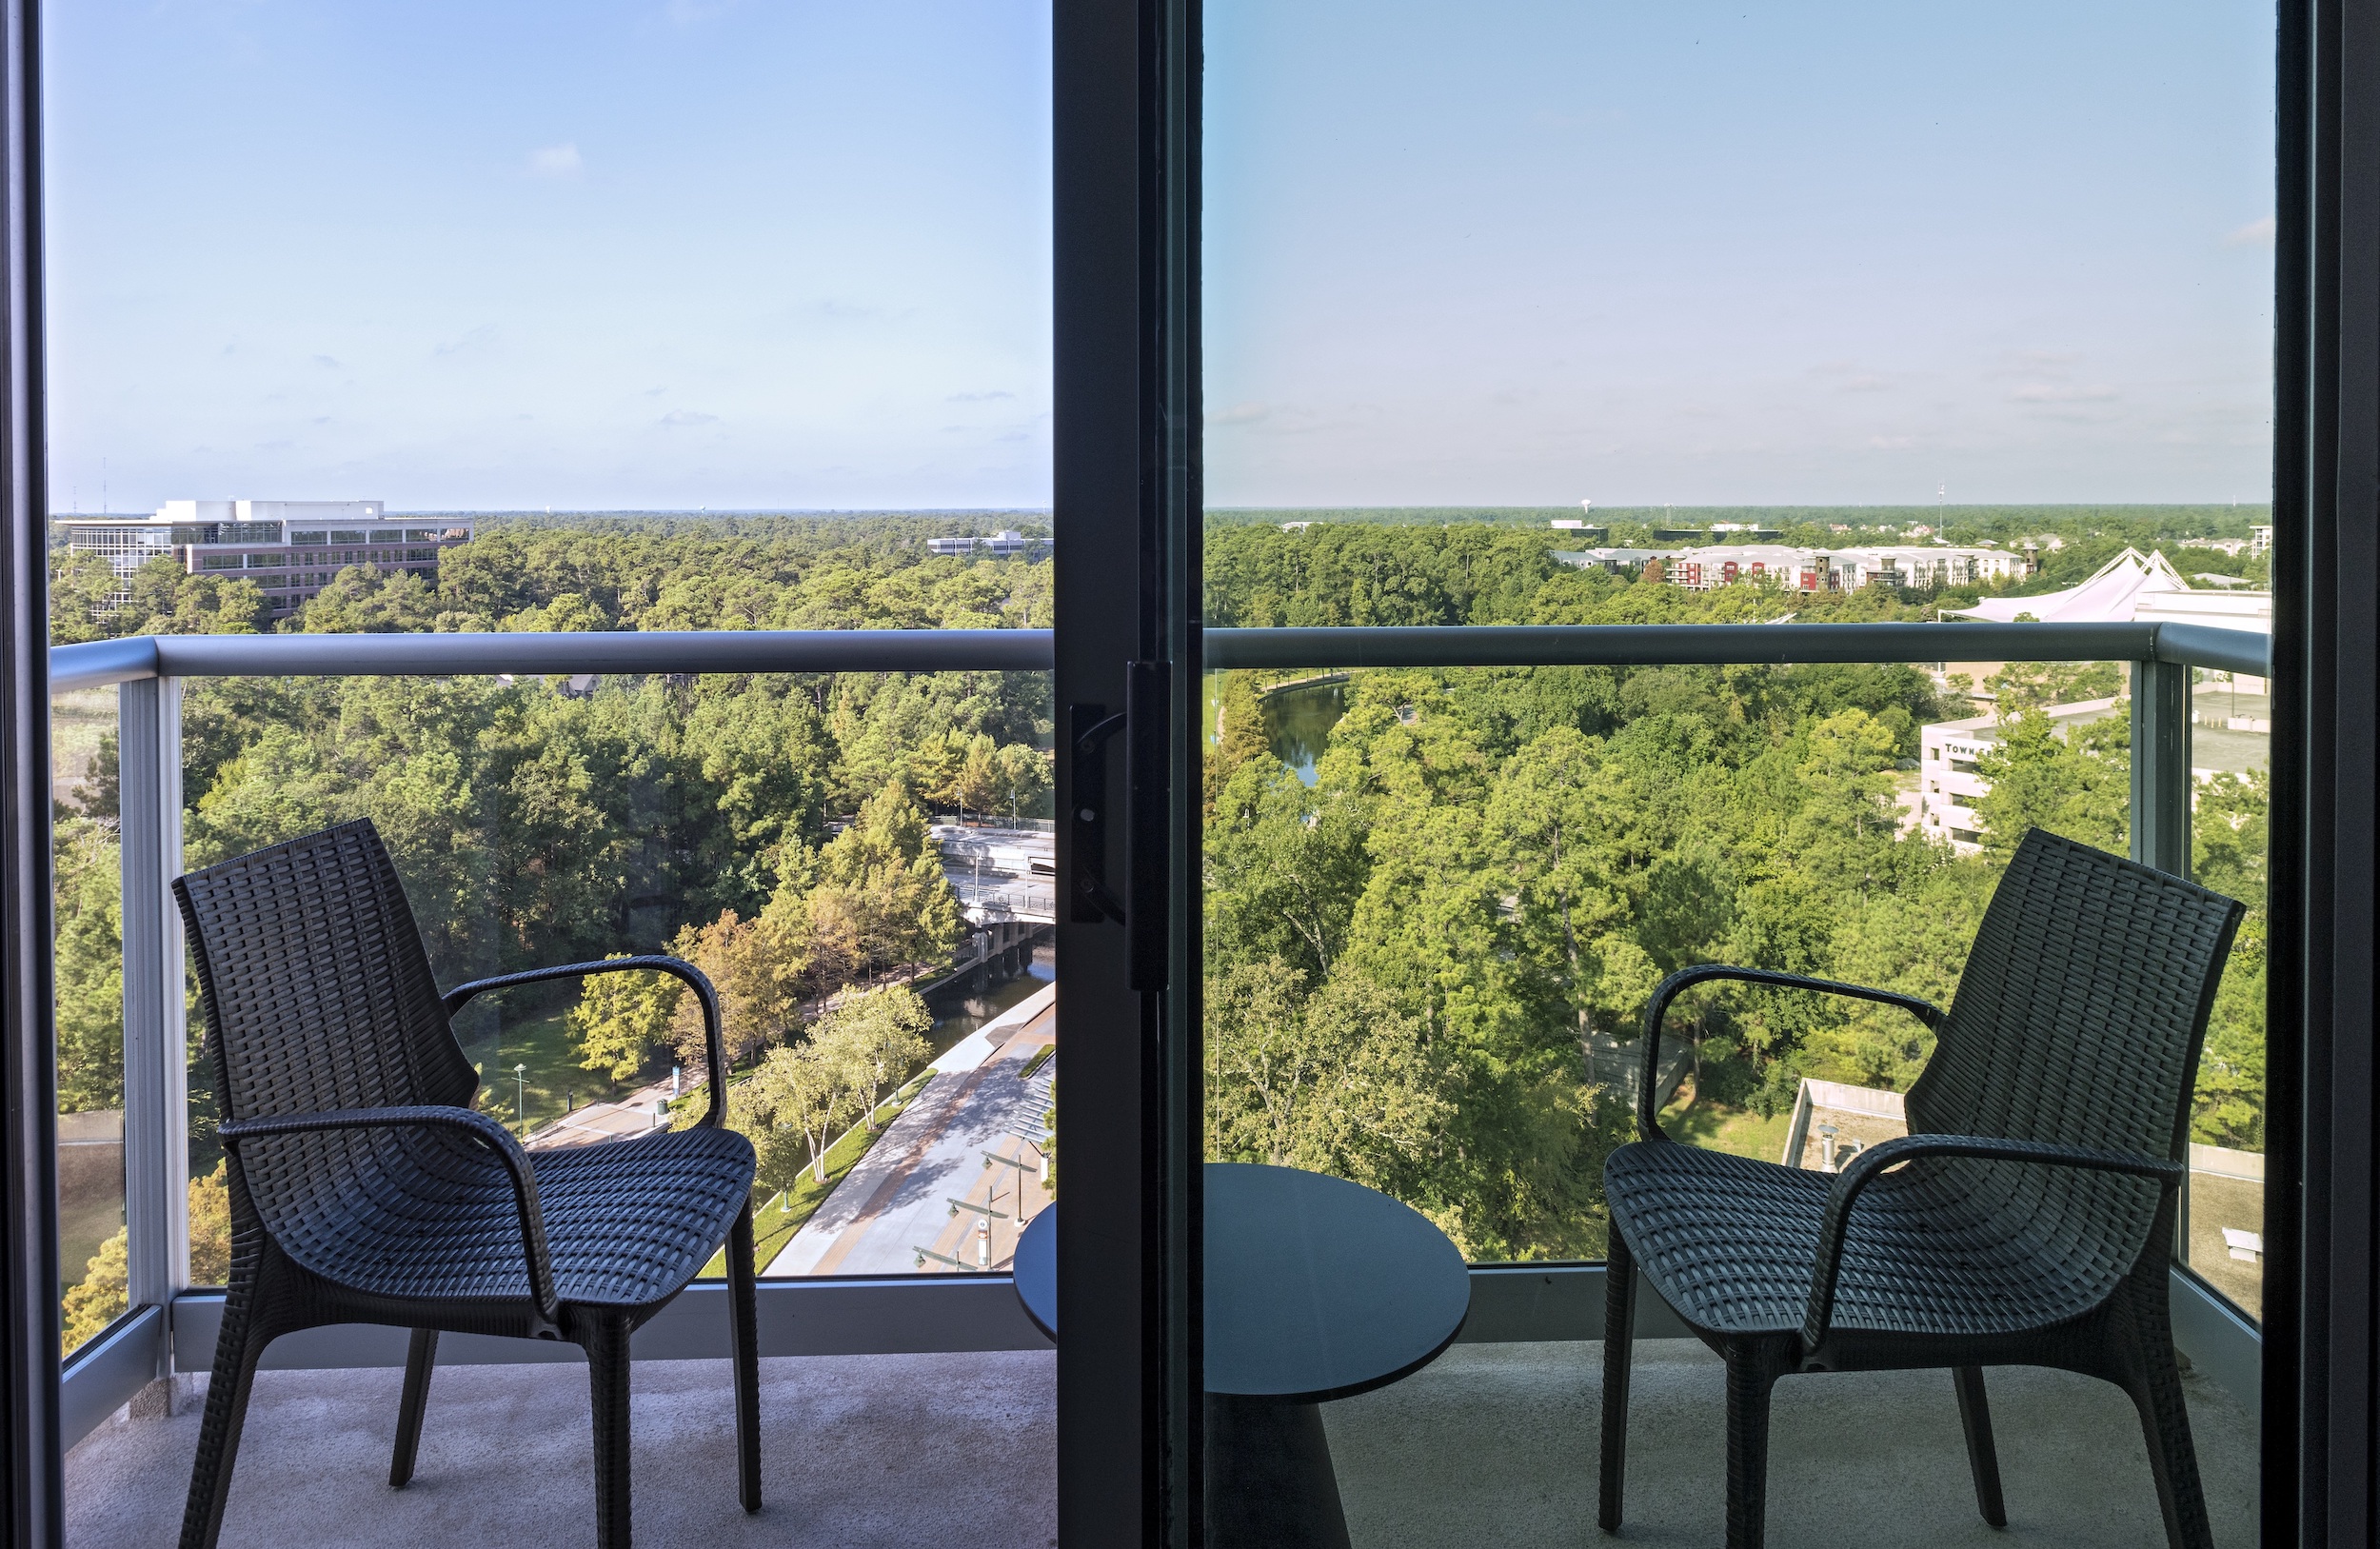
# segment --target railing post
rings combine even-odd
[[[2191,852],[2190,827],[2192,802],[2189,666],[2148,659],[2132,664],[2132,730],[2131,855],[2140,863],[2181,877],[2189,876]]]
[[[159,677],[125,682],[118,690],[124,1009],[125,1159],[129,1306],[167,1306],[188,1281],[187,1056],[183,934],[169,886],[182,863],[181,692],[178,679]],[[169,1342],[161,1339],[156,1376],[169,1377]]]

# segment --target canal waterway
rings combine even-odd
[[[928,1037],[937,1057],[1056,979],[1055,947],[1046,943],[1036,946],[1026,972],[991,984],[983,994],[972,996],[937,995],[928,1003],[936,1017]]]
[[[1320,685],[1272,694],[1260,701],[1270,749],[1308,785],[1315,784],[1317,762],[1326,747],[1330,732],[1346,712],[1346,684]],[[1204,674],[1204,735],[1208,745],[1214,745],[1223,678],[1218,673]]]

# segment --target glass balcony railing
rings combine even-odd
[[[2264,741],[2250,721],[2267,650],[2258,635],[2149,626],[1756,626],[1209,630],[1204,700],[1207,1156],[1274,1162],[1349,1176],[1404,1200],[1441,1224],[1476,1264],[1549,1265],[1601,1258],[1600,1157],[1630,1134],[1644,997],[1660,975],[1697,961],[1740,962],[1885,985],[1948,1004],[1965,951],[2013,839],[2034,824],[2172,870],[2184,868],[2250,904],[2202,1061],[2179,1257],[2191,1281],[2186,1339],[2252,1386],[2253,1342],[2229,1340],[2260,1307]],[[1659,1067],[1666,1124],[1692,1143],[1829,1170],[1906,1127],[1899,1098],[1931,1049],[1931,1035],[1898,1014],[1815,1007],[1781,995],[1710,985],[1674,1010]],[[1991,657],[1991,697],[1971,701],[1944,664]]]
[[[1046,1202],[1052,1032],[1054,824],[1050,820],[1047,674],[457,673],[444,677],[193,677],[183,687],[184,864],[193,869],[357,816],[370,819],[392,851],[441,983],[624,953],[667,952],[698,963],[722,992],[730,1063],[729,1120],[760,1151],[756,1251],[764,1275],[903,1275],[1005,1267],[1020,1223]],[[623,1141],[704,1113],[699,1012],[673,979],[645,974],[534,985],[473,1003],[455,1030],[482,1082],[475,1105],[515,1130],[531,1152]],[[224,1188],[209,1073],[190,1067],[189,1168],[194,1207]],[[192,1284],[220,1280],[222,1211],[194,1213]]]
[[[159,1369],[202,1370],[228,1255],[226,1180],[190,981],[164,889],[172,875],[352,817],[369,817],[391,849],[441,982],[640,949],[692,959],[722,989],[733,1059],[727,1111],[762,1153],[756,1201],[763,1274],[838,1283],[985,1277],[995,1341],[1037,1339],[1015,1316],[1003,1272],[1021,1224],[1055,1199],[1054,891],[1046,631],[999,630],[805,635],[160,638],[59,648],[61,792],[107,812],[60,820],[61,1072],[73,1077],[83,1042],[115,1051],[89,1082],[64,1084],[66,1263],[91,1263],[92,1288],[68,1291],[69,1347],[119,1314],[178,1303],[176,1321],[128,1330],[69,1371],[86,1422]],[[476,1103],[539,1149],[613,1142],[694,1120],[710,1101],[683,1044],[701,1030],[664,986],[627,976],[484,1000],[456,1027],[483,1081]],[[70,1021],[86,1001],[106,1014],[89,1037]],[[136,1187],[125,1188],[128,1085]],[[117,915],[150,925],[120,947]]]
[[[729,1108],[762,1143],[763,1298],[803,1298],[772,1352],[1029,1346],[1003,1273],[1018,1227],[1055,1199],[1057,1060],[1043,923],[1056,887],[1052,827],[1021,787],[903,809],[864,780],[832,790],[789,774],[811,717],[942,684],[1012,707],[1019,747],[1044,732],[1048,634],[1004,631],[154,638],[57,648],[61,703],[120,684],[123,1006],[127,1155],[125,1323],[69,1369],[69,1409],[95,1419],[168,1361],[204,1370],[215,1315],[221,1186],[177,939],[148,925],[174,871],[347,815],[370,815],[390,840],[443,979],[638,946],[678,949],[725,985],[740,1054]],[[1889,696],[1957,646],[2021,660],[2122,664],[2108,714],[2051,733],[2023,759],[2099,762],[2079,772],[2137,858],[2229,877],[2251,863],[2253,782],[2192,779],[2189,672],[2263,671],[2263,640],[2173,626],[1755,626],[1209,631],[1209,1099],[1211,1153],[1274,1159],[1370,1181],[1452,1223],[1474,1261],[1476,1339],[1585,1338],[1600,1275],[1591,1150],[1605,1134],[1638,980],[1661,966],[1648,929],[1693,922],[1740,837],[1690,803],[1676,835],[1630,829],[1608,800],[1622,761],[1527,730],[1528,709],[1617,674],[1653,689],[1776,703],[1855,665]],[[492,1006],[458,1029],[483,1076],[481,1104],[538,1146],[604,1143],[685,1118],[705,1101],[672,1056],[673,1010],[626,979],[615,996]],[[1703,1142],[1779,1152],[1810,1082],[1894,1088],[1915,1053],[1863,1026],[1789,1027],[1771,1007],[1712,1006],[1676,1055],[1673,1102]],[[1419,1078],[1355,1036],[1385,1025],[1358,996],[1313,983],[1398,917],[1404,944],[1374,967],[1438,977],[1447,1029],[1489,1003],[1460,974],[1487,975],[1518,1007],[1501,1028],[1545,1044],[1505,1089]],[[1914,832],[1903,752],[1922,749],[1926,716],[1835,709],[1795,742],[1806,828],[1885,847]],[[2253,1283],[2210,1255],[2251,1180],[2198,1168],[2176,1327],[2195,1360],[2234,1376],[2255,1360]],[[1298,1038],[1380,1115],[1358,1135],[1281,1115],[1259,1087],[1265,1039]],[[1921,976],[1946,960],[1923,949],[1990,881],[1991,845],[1970,858],[1936,845],[1940,897],[1870,933]],[[2206,1122],[2238,1142],[2259,1029],[2242,1024],[2210,1062]],[[1675,798],[1703,767],[1621,701],[1604,747],[1636,746],[1659,765],[1637,790]],[[1413,831],[1367,841],[1391,870],[1342,876],[1350,791],[1404,801]],[[788,1059],[872,1028],[895,1055],[820,1099]],[[710,1353],[718,1312],[700,1285],[642,1339],[656,1355]],[[1587,844],[1626,848],[1643,896],[1565,895]],[[1739,905],[1718,931],[1699,951],[1765,952],[1793,934]],[[910,877],[909,914],[860,907],[861,878]],[[376,1356],[292,1335],[288,1360],[334,1366]],[[1502,1172],[1546,1182],[1534,1194],[1478,1185],[1487,1142]],[[783,783],[770,828],[749,794],[764,774]],[[884,757],[943,756],[887,735]],[[1491,838],[1510,877],[1477,864]]]

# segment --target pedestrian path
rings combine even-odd
[[[641,1088],[619,1101],[586,1103],[568,1114],[540,1126],[523,1144],[530,1151],[560,1149],[639,1137],[665,1124],[665,1120],[656,1122],[655,1104],[670,1100],[672,1082],[665,1078]],[[684,1082],[683,1091],[697,1091],[704,1083],[698,1077]]]
[[[1004,1267],[1021,1222],[1046,1206],[1051,1197],[1041,1186],[1040,1140],[1055,1056],[1043,1061],[1031,1081],[1021,1079],[1024,1064],[1055,1040],[1054,984],[1014,1006],[935,1062],[936,1075],[764,1271],[773,1276],[911,1274],[922,1268],[942,1272]]]

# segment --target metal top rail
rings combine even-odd
[[[2179,624],[1998,624],[1966,623],[1463,626],[1207,629],[1202,638],[1207,668],[1409,667],[1997,661],[2160,661],[2266,677],[2271,671],[2269,635]],[[1016,629],[144,636],[51,647],[50,686],[54,693],[157,677],[821,672],[1048,671],[1054,663],[1051,631]]]

